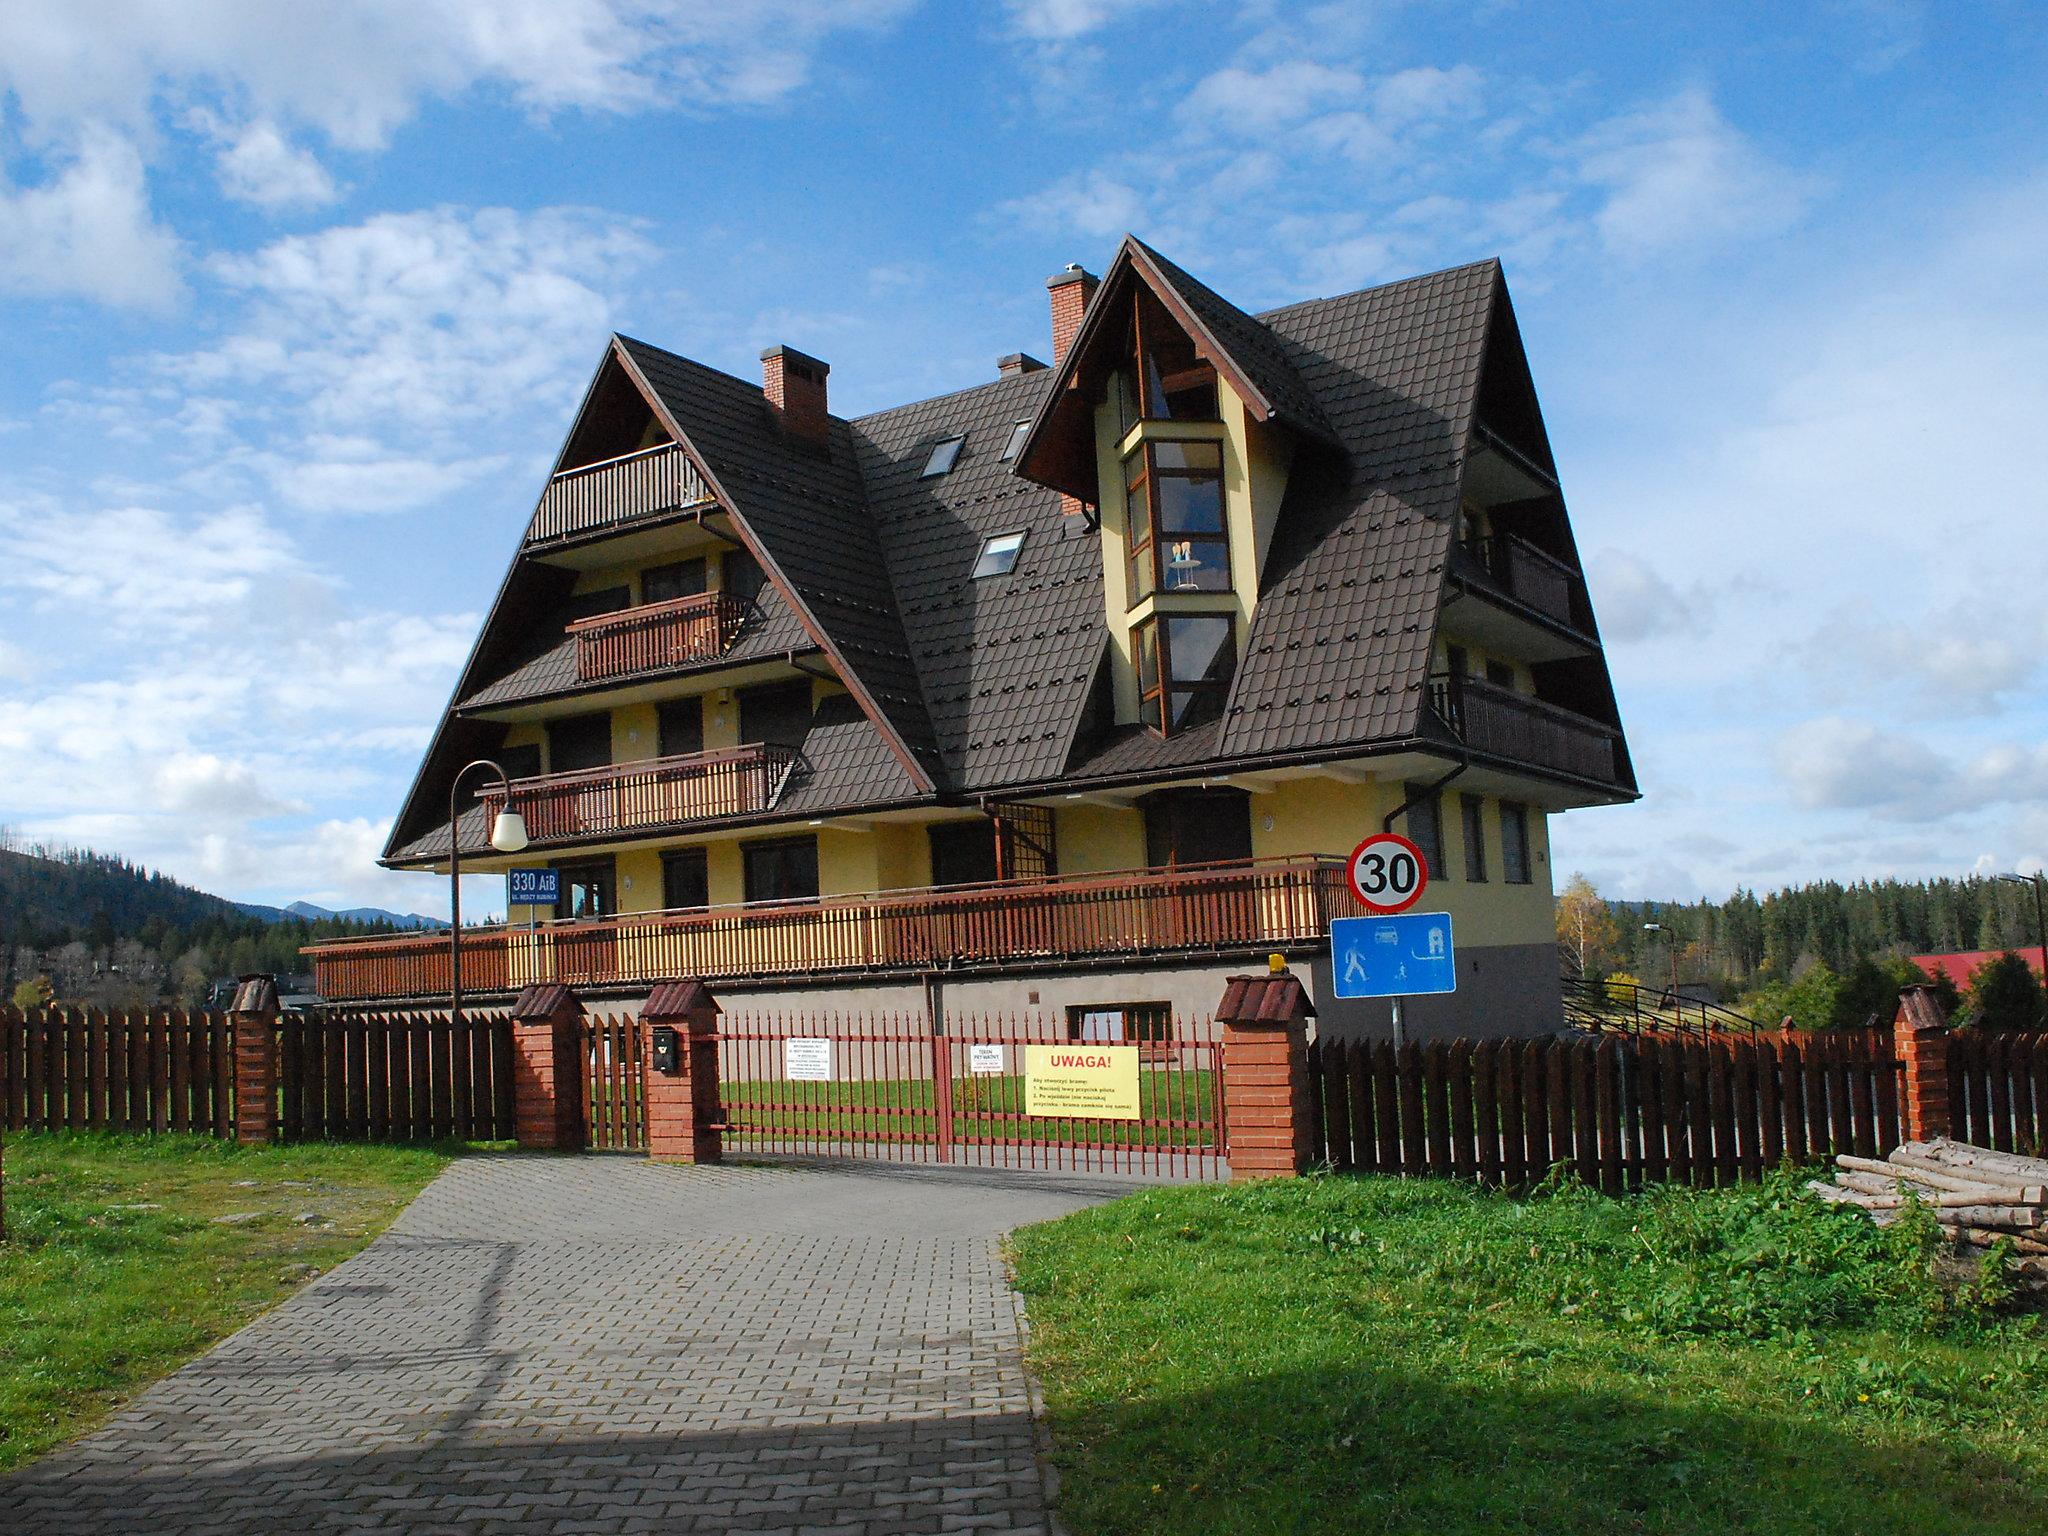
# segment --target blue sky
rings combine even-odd
[[[1342,291],[1492,254],[1506,261],[1646,794],[1638,807],[1573,813],[1555,824],[1556,863],[1624,896],[1687,896],[1822,877],[2040,866],[2048,850],[2048,712],[2041,699],[2048,498],[2033,450],[2047,418],[2048,21],[2023,3],[1625,6],[848,0],[365,0],[281,11],[258,0],[7,0],[0,33],[0,825],[126,853],[226,895],[446,909],[440,882],[378,871],[372,861],[609,330],[622,329],[749,377],[773,341],[827,358],[835,408],[848,414],[980,382],[1007,351],[1048,351],[1043,278],[1071,260],[1100,269],[1129,228],[1249,308]]]

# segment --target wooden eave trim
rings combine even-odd
[[[858,675],[747,522],[737,502],[714,473],[624,347],[622,339],[613,334],[613,349],[632,381],[704,479],[713,496],[725,510],[741,540],[776,587],[820,652],[829,657],[840,682],[854,697],[917,788],[925,794],[936,792],[936,785]],[[827,416],[828,423],[842,424],[839,418]]]

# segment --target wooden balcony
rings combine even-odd
[[[534,544],[583,536],[714,500],[695,466],[676,444],[667,444],[556,474],[546,488],[528,530],[527,543]]]
[[[524,819],[531,844],[537,848],[687,826],[692,823],[762,812],[772,807],[799,755],[796,749],[770,744],[754,744],[733,748],[638,761],[511,781],[510,803]],[[494,787],[483,796],[490,817],[504,808],[505,795]]]
[[[594,683],[718,658],[733,645],[751,606],[734,595],[720,592],[701,594],[590,617],[567,625],[567,631],[576,641],[579,679]]]
[[[594,988],[627,988],[680,977],[719,981],[914,973],[937,967],[969,970],[1292,948],[1326,943],[1330,918],[1363,913],[1346,886],[1341,860],[1308,857],[1231,863],[1185,869],[1029,880],[565,922],[533,929],[477,929],[463,934],[465,989],[500,994],[539,981],[557,981]],[[319,994],[328,1001],[438,997],[449,989],[449,937],[405,934],[309,946]]]
[[[1520,764],[1557,771],[1604,784],[1620,783],[1616,749],[1619,734],[1608,726],[1565,709],[1476,678],[1439,675],[1431,679],[1431,702],[1439,717],[1473,750]]]
[[[1582,582],[1578,572],[1562,561],[1522,539],[1504,534],[1467,540],[1464,549],[1500,589],[1526,607],[1575,631],[1585,632],[1587,627],[1580,616],[1577,596]]]

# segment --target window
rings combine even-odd
[[[596,919],[616,913],[614,859],[607,857],[564,863],[556,866],[559,876],[559,890],[555,914],[558,919]]]
[[[1197,354],[1196,347],[1149,289],[1139,288],[1134,313],[1135,354],[1142,385],[1142,414],[1147,420],[1216,421],[1219,417],[1215,368]]]
[[[1515,670],[1512,664],[1488,658],[1484,664],[1484,675],[1488,683],[1505,690],[1513,690],[1515,683]]]
[[[1000,461],[1007,462],[1013,460],[1020,450],[1030,427],[1030,422],[1026,420],[1015,423],[1011,434],[1000,456]]]
[[[739,740],[742,744],[766,743],[795,748],[803,746],[812,718],[812,684],[807,680],[762,685],[738,690]]]
[[[999,878],[996,822],[985,817],[970,821],[934,823],[928,830],[933,886],[943,886],[991,882]]]
[[[1130,600],[1134,604],[1156,591],[1229,591],[1231,584],[1221,473],[1221,445],[1217,442],[1157,440],[1143,444],[1124,461],[1130,566]]]
[[[765,573],[751,552],[746,550],[730,550],[723,555],[721,566],[721,588],[743,602],[752,603],[757,600],[766,583]]]
[[[1141,698],[1141,720],[1166,736],[1219,718],[1235,668],[1234,623],[1228,615],[1175,615],[1148,620],[1134,631]]]
[[[1131,1043],[1164,1041],[1171,1036],[1172,1006],[1164,1001],[1126,1004],[1074,1005],[1067,1009],[1067,1033],[1070,1040],[1083,1043]]]
[[[949,472],[954,466],[964,442],[964,436],[957,435],[941,439],[935,443],[919,478],[931,478],[941,476]]]
[[[668,757],[700,753],[704,750],[704,715],[701,696],[663,702],[657,708],[658,755]]]
[[[1023,531],[991,536],[984,543],[971,575],[975,580],[1008,574],[1014,569],[1025,538]]]
[[[1507,883],[1526,884],[1532,881],[1529,841],[1528,809],[1523,804],[1502,800],[1499,805],[1501,830],[1503,877]]]
[[[706,589],[707,574],[705,558],[697,558],[648,568],[641,575],[642,603],[649,604],[665,602],[703,593]]]
[[[1410,802],[1405,814],[1407,836],[1422,852],[1431,875],[1446,874],[1442,853],[1441,808],[1439,799],[1423,785],[1409,783],[1403,785],[1404,799]]]
[[[547,725],[549,772],[562,773],[607,766],[612,760],[611,720],[609,713],[595,713],[553,721]]]
[[[1474,882],[1484,882],[1488,879],[1485,840],[1484,802],[1482,796],[1460,795],[1464,840],[1465,879]]]
[[[518,746],[507,746],[500,748],[497,754],[497,760],[509,779],[514,780],[538,776],[543,772],[541,749],[537,742]]]
[[[689,910],[709,907],[708,862],[706,849],[698,847],[669,850],[662,854],[663,906],[665,910]]]
[[[625,609],[631,605],[630,588],[619,586],[572,596],[567,602],[567,620],[572,622]]]
[[[1244,790],[1226,787],[1165,790],[1146,796],[1142,802],[1148,868],[1163,869],[1248,859],[1252,856],[1250,797]]]
[[[817,841],[813,835],[742,844],[745,901],[750,902],[815,899],[819,896]]]

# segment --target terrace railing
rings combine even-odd
[[[523,816],[531,845],[542,847],[624,833],[637,832],[761,812],[772,807],[800,754],[792,747],[759,743],[732,748],[615,764],[589,769],[513,780],[509,786],[511,807]],[[491,817],[505,808],[506,795],[494,787],[483,796]]]
[[[530,544],[594,533],[618,525],[713,500],[708,488],[687,455],[672,443],[561,472],[551,479],[530,524],[526,540]]]
[[[1443,674],[1431,678],[1431,702],[1439,716],[1469,748],[1500,758],[1610,784],[1618,781],[1617,733],[1600,722],[1481,679]]]
[[[843,973],[904,973],[937,967],[994,968],[1019,963],[1284,948],[1325,942],[1330,918],[1363,913],[1347,888],[1341,860],[1303,857],[1235,862],[1190,868],[1000,882],[869,895],[642,914],[521,929],[482,929],[463,935],[465,987],[479,993],[502,992],[543,980],[593,987],[627,986],[672,978],[720,980]],[[310,946],[318,992],[327,1000],[437,996],[447,991],[449,946],[446,936],[395,935]]]
[[[1519,602],[1557,622],[1577,630],[1584,630],[1576,598],[1582,582],[1578,572],[1566,563],[1524,540],[1508,534],[1467,539],[1465,548],[1500,587]]]
[[[595,682],[717,658],[732,646],[749,611],[749,604],[734,594],[719,592],[695,595],[594,616],[571,623],[566,630],[576,641],[579,679]]]

